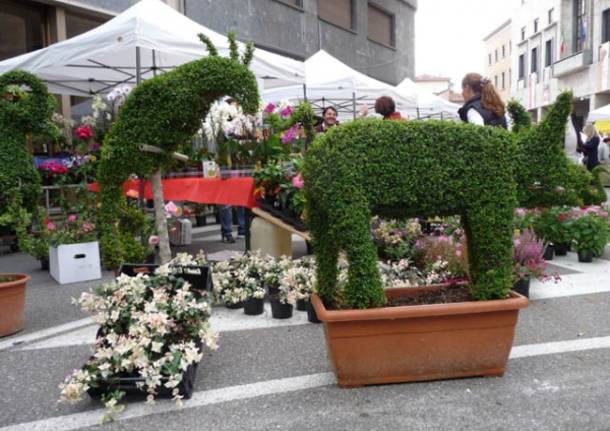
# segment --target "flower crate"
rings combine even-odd
[[[101,271],[99,249],[99,244],[96,240],[92,242],[79,243],[49,247],[49,256],[50,274],[58,283],[64,284],[99,279],[101,278]]]

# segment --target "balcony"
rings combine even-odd
[[[571,74],[587,68],[592,62],[592,50],[584,50],[559,60],[553,64],[553,77],[557,78]]]

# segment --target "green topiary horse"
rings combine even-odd
[[[44,134],[57,135],[57,129],[50,123],[55,106],[55,99],[48,91],[46,85],[35,76],[25,71],[11,71],[0,76],[0,224],[10,226],[18,231],[24,232],[29,222],[29,213],[37,211],[41,193],[41,180],[34,164],[32,156],[26,145],[26,134]]]
[[[570,92],[561,95],[545,120],[538,126],[529,125],[526,118],[516,118],[517,134],[502,129],[438,121],[409,121],[359,120],[332,130],[316,140],[306,157],[304,175],[310,225],[318,264],[318,291],[324,302],[331,305],[336,300],[337,262],[339,251],[345,250],[349,263],[349,277],[343,299],[352,308],[369,308],[385,304],[385,298],[377,267],[376,250],[370,235],[370,218],[375,214],[392,217],[461,215],[467,236],[470,261],[471,293],[477,299],[505,298],[512,284],[512,260],[513,212],[518,202],[528,206],[573,203],[568,184],[568,161],[563,152],[563,136],[572,101]]]
[[[234,33],[229,33],[230,58],[221,57],[212,43],[206,36],[199,35],[209,52],[209,56],[181,66],[169,72],[143,82],[135,87],[120,110],[117,121],[107,135],[104,141],[98,179],[101,187],[102,210],[101,214],[102,242],[102,257],[107,266],[116,267],[125,259],[127,251],[137,248],[133,232],[124,228],[125,224],[120,222],[128,208],[122,192],[122,184],[132,172],[141,177],[147,177],[165,167],[171,162],[173,152],[190,141],[200,127],[212,103],[223,96],[230,96],[238,102],[246,113],[254,113],[258,109],[259,101],[256,79],[248,67],[253,55],[253,44],[248,44],[243,57],[239,56]],[[140,151],[140,144],[152,145],[162,149],[160,154],[144,153]]]

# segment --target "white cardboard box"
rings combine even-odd
[[[58,283],[63,284],[97,279],[101,279],[101,272],[99,250],[99,243],[95,240],[94,242],[60,245],[57,247],[49,247],[49,254],[50,274]]]

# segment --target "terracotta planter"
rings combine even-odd
[[[445,379],[478,376],[503,376],[512,345],[519,309],[527,307],[528,299],[512,291],[510,299],[460,303],[393,307],[359,310],[327,310],[317,295],[311,297],[318,318],[323,322],[329,355],[340,387],[356,387],[364,385]],[[423,291],[439,288],[432,286],[423,288],[394,289],[386,291],[386,296],[414,296]]]
[[[25,274],[14,274],[0,273],[0,278],[15,277],[15,281],[4,282],[0,282],[0,336],[4,336],[12,334],[22,329],[24,324],[25,291],[27,282],[32,278]]]

